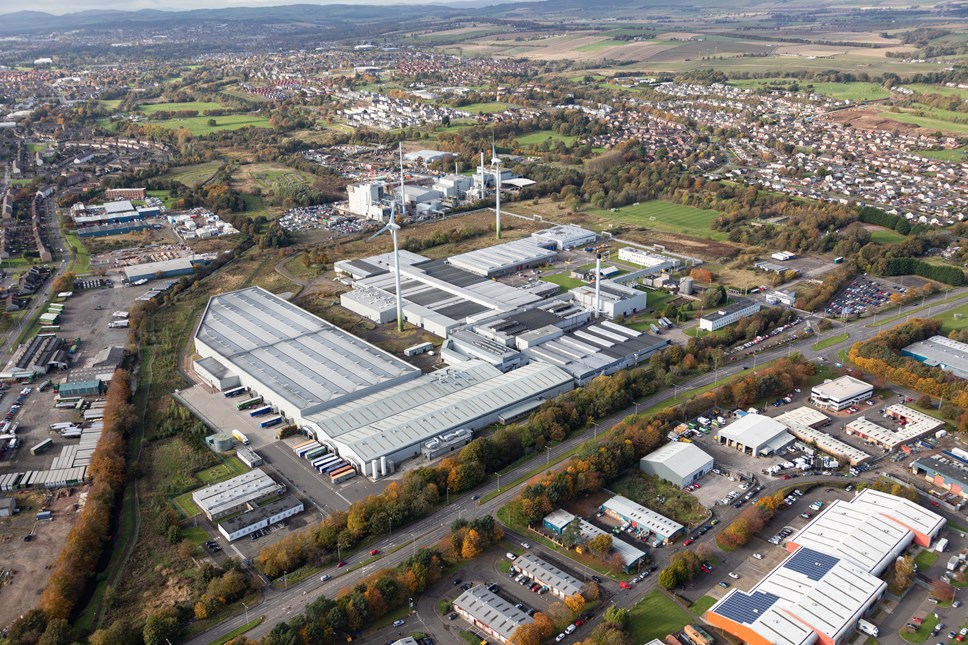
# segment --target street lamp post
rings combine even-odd
[[[499,493],[501,489],[500,480],[501,474],[498,472],[497,474],[496,472],[497,480],[497,490]]]
[[[449,485],[446,489],[446,505],[450,506],[449,505]]]
[[[415,558],[416,554],[415,535],[416,534],[412,533],[411,533],[412,543],[413,555]]]
[[[284,580],[285,590],[288,590],[287,571],[284,570]]]
[[[248,625],[249,621],[249,615],[248,613],[249,609],[246,603],[242,602],[245,612],[246,625]]]
[[[593,425],[593,430],[594,438],[597,439],[597,429],[598,425],[596,421]]]
[[[547,456],[546,465],[550,465],[550,452],[551,448],[548,446],[546,446],[546,454]]]

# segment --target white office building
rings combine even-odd
[[[735,323],[742,319],[752,315],[759,311],[761,307],[759,303],[760,302],[737,298],[733,302],[723,306],[713,312],[704,314],[700,321],[699,326],[701,330],[710,331],[714,331]]]
[[[846,375],[836,379],[827,381],[812,388],[811,393],[811,403],[819,407],[834,411],[842,410],[872,397],[874,389],[872,385],[851,376]]]

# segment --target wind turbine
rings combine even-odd
[[[402,140],[399,144],[400,172],[400,197],[401,213],[405,218],[406,210],[406,206],[404,184],[404,172],[403,163],[404,159],[402,145]]]
[[[386,231],[389,231],[392,239],[395,270],[397,328],[399,332],[403,332],[403,310],[401,289],[400,266],[399,259],[398,238],[397,233],[401,228],[395,221],[395,212],[396,202],[394,201],[391,207],[391,216],[389,222],[381,229],[370,237],[368,241],[372,240]]]
[[[501,174],[500,170],[501,160],[497,157],[495,148],[493,130],[492,133],[492,158],[491,162],[494,167],[496,196],[496,238],[501,239],[501,191],[500,187],[501,181]]]

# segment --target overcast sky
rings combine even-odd
[[[269,6],[288,4],[430,4],[441,0],[225,0],[32,0],[28,2],[19,2],[15,0],[0,0],[0,15],[24,10],[39,11],[55,14],[71,13],[88,10],[135,10],[146,9],[169,10],[182,10],[206,8]]]

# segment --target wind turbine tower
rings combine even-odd
[[[394,201],[391,207],[391,214],[390,221],[381,229],[369,238],[368,241],[380,235],[385,231],[389,231],[392,239],[395,271],[396,308],[397,320],[397,328],[399,332],[403,332],[403,310],[402,299],[399,255],[398,240],[398,232],[401,228],[395,221],[395,210],[396,202]]]
[[[404,161],[402,145],[402,140],[399,144],[400,170],[400,200],[401,214],[404,218],[406,214],[406,207],[404,185],[404,174],[403,161]]]

